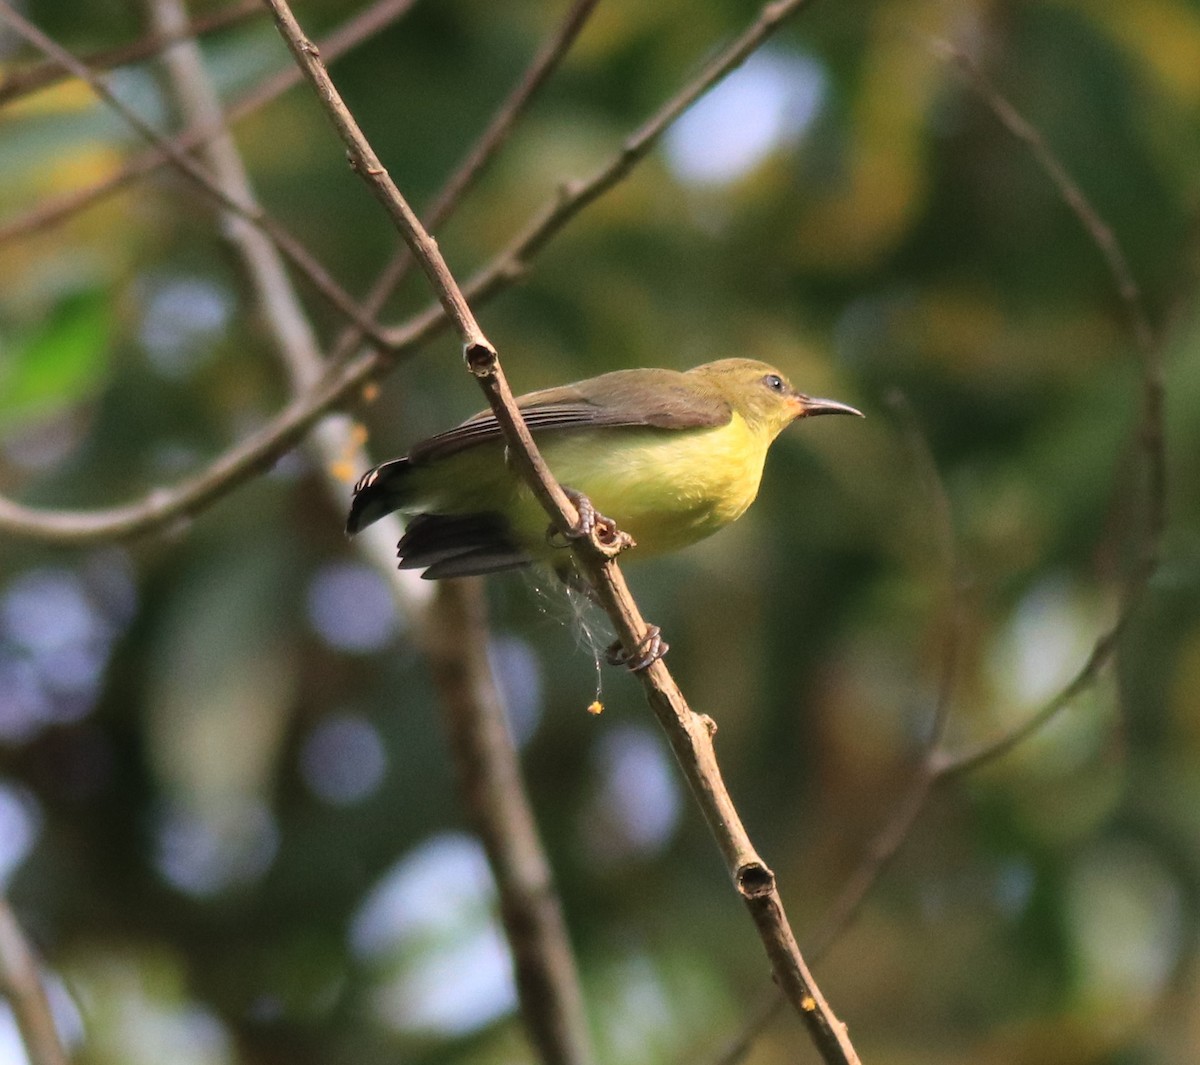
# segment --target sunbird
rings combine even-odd
[[[672,551],[701,540],[739,518],[756,498],[768,448],[784,428],[799,418],[830,414],[863,415],[852,406],[799,393],[777,369],[757,360],[730,357],[682,372],[666,369],[622,370],[524,395],[516,401],[548,465],[561,484],[633,537],[639,557]],[[424,579],[479,575],[542,562],[559,569],[564,559],[564,543],[549,535],[547,514],[510,464],[500,426],[488,410],[415,445],[408,455],[375,466],[357,482],[347,524],[351,536],[385,515],[397,510],[410,519],[398,548],[400,569],[424,569]]]

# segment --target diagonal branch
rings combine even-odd
[[[487,127],[437,194],[421,221],[429,231],[434,232],[448,219],[508,138],[517,120],[566,54],[599,0],[575,0],[556,32],[541,47],[522,78],[497,109]],[[367,314],[372,317],[378,315],[389,296],[403,281],[414,261],[407,246],[402,241],[399,250],[375,282],[363,305]],[[350,323],[334,344],[330,357],[330,362],[336,362],[352,353],[363,340],[361,333]],[[328,63],[328,54],[323,46],[318,47]],[[289,69],[301,77],[299,68],[293,65]]]
[[[955,66],[970,87],[1012,136],[1025,144],[1098,251],[1107,268],[1124,311],[1137,354],[1142,378],[1142,406],[1139,439],[1147,474],[1147,517],[1142,564],[1126,588],[1126,598],[1138,599],[1157,566],[1160,542],[1167,523],[1167,475],[1164,404],[1165,387],[1161,343],[1152,325],[1140,287],[1112,227],[1105,222],[1035,126],[998,92],[972,58],[949,41],[933,41],[931,47],[939,57]]]
[[[551,199],[490,263],[470,279],[464,287],[472,300],[486,299],[522,275],[533,258],[581,211],[624,179],[655,146],[669,127],[701,96],[717,82],[739,66],[779,28],[787,18],[809,7],[814,0],[788,0],[767,4],[753,23],[740,35],[711,59],[700,72],[646,122],[625,140],[620,149],[588,178],[563,183],[557,197]]]
[[[1117,618],[1096,639],[1089,654],[1073,677],[1025,721],[975,748],[953,753],[943,746],[945,687],[940,692],[936,719],[943,722],[935,731],[907,796],[899,804],[896,813],[870,847],[863,866],[852,879],[833,913],[833,928],[822,938],[822,948],[846,925],[887,862],[895,855],[933,790],[1004,756],[1048,723],[1093,683],[1111,660],[1158,564],[1162,534],[1166,526],[1166,497],[1167,483],[1163,413],[1164,387],[1160,336],[1152,328],[1141,292],[1113,229],[1104,221],[1037,128],[989,83],[973,61],[957,46],[943,41],[933,42],[936,53],[956,66],[969,85],[1011,135],[1028,147],[1041,168],[1079,222],[1107,266],[1124,309],[1142,373],[1142,423],[1139,436],[1148,483],[1146,505],[1148,515],[1140,561],[1127,580]],[[936,487],[936,495],[944,498],[944,488]]]
[[[538,51],[524,76],[497,110],[486,129],[430,205],[423,220],[428,230],[436,229],[451,215],[464,195],[474,184],[501,145],[507,140],[516,121],[562,60],[582,29],[599,0],[575,0],[557,30]]]
[[[39,233],[61,223],[170,162],[170,156],[164,148],[152,147],[135,156],[112,174],[88,186],[43,200],[28,211],[0,224],[0,244]],[[223,133],[227,127],[260,109],[303,80],[295,65],[290,65],[265,79],[231,106],[220,121],[189,127],[168,142],[181,151],[188,151]],[[416,0],[377,0],[322,40],[322,51],[330,61],[356,47],[404,15]],[[255,0],[256,9],[262,6]]]
[[[785,916],[773,874],[755,852],[721,778],[712,745],[713,721],[691,711],[661,658],[639,674],[726,861],[734,883],[752,915],[781,988],[806,1023],[815,1045],[827,1062],[858,1062],[844,1025],[836,1019],[808,971]],[[435,243],[422,226],[356,124],[320,61],[317,49],[308,41],[285,0],[268,0],[285,41],[312,84],[350,154],[353,164],[404,236],[460,336],[468,368],[475,375],[501,425],[520,472],[561,532],[570,530],[578,515],[548,470],[514,402],[495,349],[482,330]],[[627,652],[634,652],[649,633],[613,556],[591,539],[575,540],[576,555],[613,623]],[[801,3],[769,4],[762,17],[777,23]]]
[[[109,88],[105,79],[92,71],[72,54],[14,10],[6,0],[0,0],[0,14],[18,34],[89,85],[93,91],[143,137],[166,153],[174,167],[191,179],[202,191],[226,210],[262,230],[289,260],[337,310],[353,321],[368,336],[386,345],[376,325],[362,314],[355,301],[333,278],[306,247],[260,207],[248,207],[224,191],[207,172],[130,108]]]
[[[1001,756],[1047,722],[1091,684],[1112,657],[1124,630],[1141,601],[1159,563],[1163,533],[1167,524],[1167,465],[1165,441],[1163,336],[1153,328],[1142,293],[1118,239],[1038,130],[1003,97],[966,53],[948,41],[933,42],[937,55],[955,65],[967,83],[1009,133],[1026,146],[1092,242],[1107,267],[1117,295],[1124,309],[1141,375],[1141,409],[1138,439],[1147,481],[1145,502],[1146,518],[1139,561],[1126,581],[1117,618],[1096,640],[1088,658],[1073,679],[1024,724],[976,750],[957,755],[939,754],[932,764],[939,775],[959,775]]]
[[[809,950],[820,958],[853,921],[876,882],[900,850],[935,791],[1006,755],[1052,720],[1094,683],[1113,656],[1159,564],[1161,542],[1167,523],[1167,475],[1164,414],[1165,385],[1162,358],[1163,336],[1153,329],[1142,293],[1117,237],[1039,131],[990,82],[967,53],[948,41],[933,41],[932,48],[944,61],[954,64],[966,82],[1010,134],[1026,146],[1105,262],[1123,308],[1143,379],[1138,439],[1147,478],[1146,501],[1147,518],[1140,560],[1127,579],[1116,619],[1097,637],[1086,659],[1072,678],[1025,721],[974,748],[959,752],[948,751],[943,743],[958,639],[956,625],[952,625],[929,741],[911,781],[826,914]],[[949,558],[953,560],[953,534],[946,505],[946,492],[924,444],[918,457]],[[774,1011],[766,1009],[747,1023],[745,1031],[720,1060],[720,1065],[735,1065]]]
[[[169,35],[153,33],[129,44],[81,56],[81,61],[94,70],[108,70],[150,58],[158,54],[175,42],[205,35],[230,27],[261,13],[262,9],[258,0],[237,0],[220,10],[194,18]],[[0,80],[0,106],[58,83],[69,77],[70,73],[54,60],[45,61],[10,72]]]

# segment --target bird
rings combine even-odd
[[[752,358],[725,358],[682,371],[650,368],[620,370],[520,396],[516,402],[551,471],[585,514],[594,511],[634,538],[637,558],[671,552],[701,540],[741,517],[756,498],[769,446],[796,419],[833,414],[863,416],[854,406],[798,392],[778,369]],[[388,513],[399,512],[409,520],[397,548],[400,569],[422,569],[425,579],[476,576],[544,562],[564,576],[572,564],[564,539],[551,535],[547,514],[511,464],[500,425],[490,411],[483,411],[457,426],[417,443],[405,456],[382,463],[367,471],[356,484],[345,530],[354,535]]]

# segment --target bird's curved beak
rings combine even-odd
[[[793,398],[793,402],[797,408],[796,417],[806,417],[831,414],[840,414],[864,417],[861,411],[853,407],[835,400],[807,396],[797,393]]]

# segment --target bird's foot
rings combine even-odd
[[[576,508],[578,516],[576,524],[565,536],[566,544],[557,529],[551,528],[547,534],[548,541],[554,546],[567,546],[570,540],[587,539],[596,550],[607,557],[612,558],[635,544],[633,537],[619,529],[615,521],[598,512],[587,496],[563,485],[564,493]]]
[[[567,535],[572,539],[589,538],[594,534],[598,524],[606,522],[613,525],[614,530],[616,525],[598,512],[588,497],[584,494],[564,486],[563,490],[565,495],[571,500],[577,511],[577,520],[575,528]]]
[[[649,625],[644,634],[631,652],[627,652],[617,640],[605,652],[606,661],[613,666],[625,666],[632,672],[642,671],[664,656],[669,649],[669,645],[662,637],[660,628],[655,625]]]

